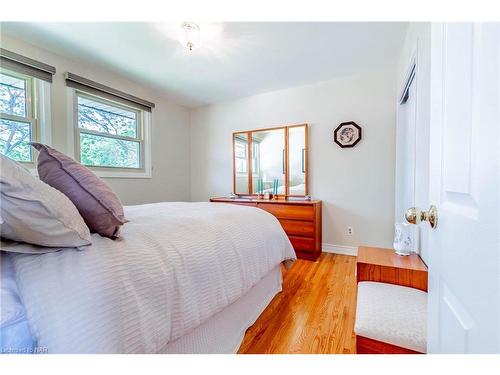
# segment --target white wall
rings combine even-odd
[[[385,69],[295,88],[277,91],[199,108],[191,111],[191,200],[204,201],[214,196],[227,196],[232,188],[231,134],[235,131],[289,124],[310,123],[310,186],[313,197],[323,200],[323,243],[335,245],[357,246],[363,244],[377,246],[392,247],[394,216],[395,125],[397,69],[394,65]],[[333,131],[341,122],[353,120],[363,128],[363,139],[354,149],[342,149],[333,142]],[[352,226],[355,232],[352,236],[347,235],[347,226]]]
[[[2,33],[1,40],[1,46],[6,49],[40,61],[56,67],[57,71],[53,78],[53,83],[51,88],[52,142],[53,146],[63,152],[71,154],[70,140],[67,139],[68,130],[73,126],[68,118],[67,110],[69,91],[65,86],[64,73],[68,71],[153,102],[157,104],[152,115],[152,145],[153,179],[106,179],[111,186],[125,204],[134,204],[163,201],[189,200],[189,170],[190,166],[189,139],[189,113],[188,109],[166,100],[161,94],[130,80],[111,71],[99,68],[90,61],[77,61],[66,58]]]
[[[429,172],[430,108],[430,41],[431,23],[410,23],[398,65],[398,96],[405,82],[405,75],[413,59],[416,59],[416,66],[417,70],[416,75],[416,142],[415,146],[416,150],[415,193],[415,206],[425,210],[429,208],[431,202],[429,202]],[[431,228],[427,225],[420,225],[418,230],[420,234],[420,254],[425,262],[428,258],[427,249],[428,233]],[[400,207],[396,203],[397,216],[409,207]],[[402,149],[399,151],[403,153],[406,151]]]

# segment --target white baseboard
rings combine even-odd
[[[358,247],[349,246],[337,245],[322,243],[322,250],[323,252],[339,254],[344,255],[357,256],[358,248]]]

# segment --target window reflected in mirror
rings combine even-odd
[[[252,132],[252,189],[254,194],[258,194],[259,186],[258,179],[262,184],[262,193],[273,193],[273,187],[275,179],[278,181],[277,194],[281,195],[286,194],[285,187],[285,173],[286,168],[285,153],[285,128],[267,130]]]
[[[249,194],[248,160],[248,155],[249,137],[248,133],[236,133],[233,138],[234,144],[234,157],[235,179],[235,185],[234,189],[236,194]]]

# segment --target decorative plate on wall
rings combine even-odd
[[[334,134],[334,140],[340,147],[344,148],[353,147],[361,140],[362,136],[362,131],[361,127],[354,122],[343,122],[335,129]]]

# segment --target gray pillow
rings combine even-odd
[[[0,234],[2,238],[48,247],[79,247],[91,244],[90,232],[75,206],[65,195],[36,178],[27,170],[17,163],[5,156],[0,154]]]
[[[41,180],[64,193],[75,205],[91,231],[113,239],[117,238],[122,225],[126,222],[123,211],[123,207],[119,199],[109,186],[89,169],[62,153],[46,145],[37,143],[30,144],[39,151],[38,162],[38,172]]]

